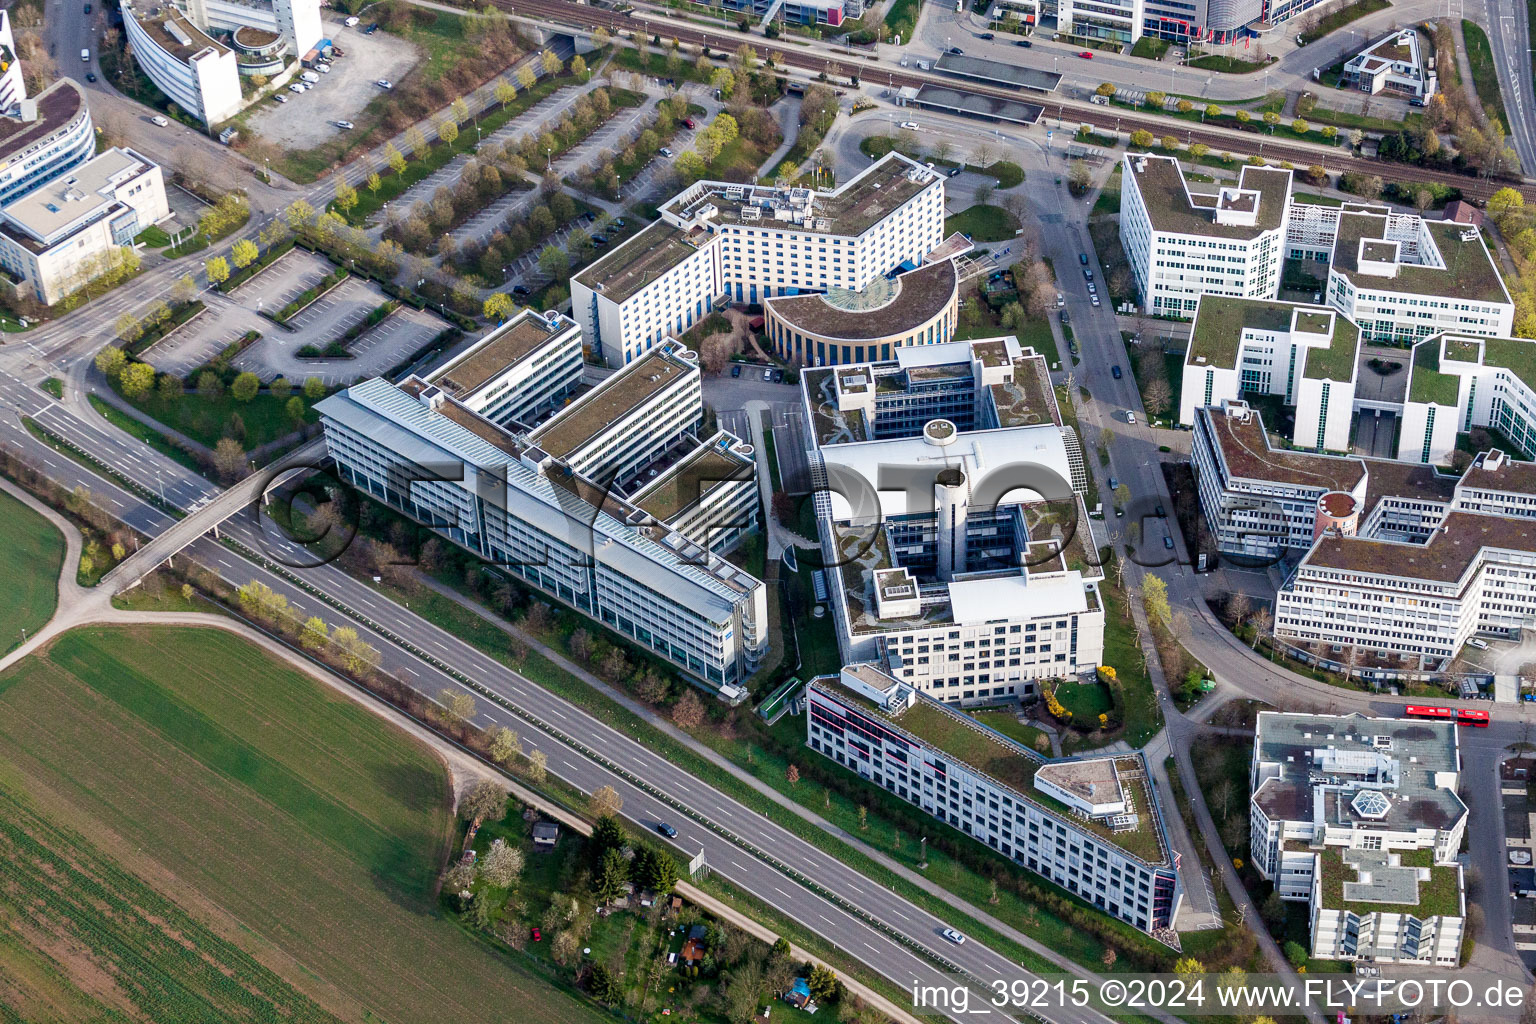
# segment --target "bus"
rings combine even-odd
[[[1407,716],[1413,718],[1424,718],[1451,721],[1456,720],[1456,714],[1452,709],[1444,707],[1409,705],[1404,709]]]
[[[1467,709],[1459,709],[1457,713],[1457,721],[1459,725],[1481,728],[1487,728],[1491,721],[1491,715],[1487,711]]]

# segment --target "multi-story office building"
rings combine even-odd
[[[1349,449],[1360,333],[1348,319],[1333,309],[1268,300],[1249,300],[1207,294],[1198,300],[1181,386],[1179,423],[1193,425],[1197,409],[1220,405],[1244,394],[1274,395],[1295,408],[1294,444],[1320,449],[1343,450]]]
[[[1456,450],[1457,433],[1479,428],[1493,428],[1515,445],[1528,458],[1536,458],[1536,343],[1526,339],[1445,335],[1429,338],[1415,346],[1401,421],[1397,458],[1401,460],[1440,463],[1448,461]]]
[[[1214,194],[1190,192],[1175,158],[1127,154],[1124,158],[1120,222],[1122,242],[1147,313],[1181,317],[1192,316],[1203,294],[1264,299],[1278,296],[1289,213],[1290,170],[1244,166],[1237,186],[1224,186]]]
[[[1384,92],[1406,97],[1420,106],[1436,92],[1438,76],[1426,66],[1417,32],[1411,29],[1397,29],[1373,43],[1345,63],[1341,77],[1342,83],[1374,95]]]
[[[670,341],[548,415],[560,395],[576,392],[583,364],[569,358],[573,323],[554,314],[541,329],[524,314],[466,355],[427,377],[413,376],[397,385],[378,378],[347,388],[319,404],[328,451],[346,482],[431,527],[502,571],[615,630],[732,701],[746,695],[740,686],[768,651],[766,586],[722,557],[720,552],[755,527],[756,485],[750,446],[724,431],[702,441],[694,435],[703,416],[698,370],[691,353]],[[528,403],[503,402],[497,388],[506,381],[520,381],[531,393]]]
[[[0,206],[11,202],[43,184],[82,164],[96,154],[94,128],[83,91],[72,79],[59,79],[33,98],[26,98],[23,87],[17,99],[3,108],[5,114],[0,117]],[[10,83],[10,70],[0,78],[0,87]]]
[[[812,481],[823,486],[815,499],[829,595],[844,662],[877,662],[901,681],[942,701],[967,704],[1034,695],[1038,680],[1095,670],[1103,652],[1103,608],[1096,585],[1102,576],[1076,492],[1087,484],[1078,438],[1062,426],[1044,360],[1011,338],[897,349],[892,362],[804,371],[801,383],[817,449],[810,454]]]
[[[1258,716],[1250,780],[1251,859],[1258,871],[1273,883],[1282,899],[1309,903],[1313,957],[1330,960],[1396,962],[1451,967],[1459,965],[1465,918],[1463,883],[1458,857],[1469,812],[1457,793],[1460,765],[1455,722],[1262,712]]]
[[[1347,209],[1339,213],[1327,285],[1327,301],[1357,324],[1365,341],[1412,342],[1443,332],[1508,337],[1513,324],[1514,306],[1477,227],[1471,225],[1427,220],[1417,215],[1378,210],[1369,212]]]
[[[10,273],[15,289],[27,292],[44,305],[51,305],[112,268],[112,258],[121,247],[130,246],[138,232],[170,215],[160,167],[130,149],[113,148],[0,208],[0,266]]]
[[[838,290],[858,292],[890,272],[917,267],[943,240],[944,202],[943,176],[919,163],[893,152],[833,191],[699,181],[660,207],[660,219],[572,278],[573,313],[590,348],[610,366],[621,366],[641,357],[668,336],[684,333],[717,306],[732,301],[756,305],[769,297]]]
[[[835,289],[822,294],[772,297],[764,300],[765,330],[779,358],[798,365],[817,366],[890,360],[901,346],[941,344],[951,340],[958,318],[960,278],[953,259],[938,260],[891,278],[876,278],[862,291]]]
[[[139,68],[174,102],[206,124],[214,125],[229,119],[242,108],[242,94],[235,51],[217,41],[169,2],[150,7],[150,0],[128,0],[121,5],[126,36]]]
[[[242,28],[274,34],[282,40],[288,52],[296,59],[319,45],[324,34],[320,14],[320,0],[183,0],[185,12],[197,26],[207,33],[236,33]]]
[[[869,664],[844,667],[840,676],[818,677],[807,685],[807,744],[813,749],[1107,913],[1159,938],[1172,929],[1184,892],[1169,847],[1156,794],[1141,754],[1044,762],[1038,754]]]
[[[8,11],[0,11],[0,112],[10,112],[17,109],[22,100],[26,99],[27,93],[20,63],[17,58],[14,37]]]
[[[1134,43],[1143,33],[1144,13],[1144,0],[1057,0],[1057,22],[1059,31],[1073,36],[1128,45]]]

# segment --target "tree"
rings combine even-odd
[[[633,688],[636,697],[646,703],[654,705],[660,703],[665,700],[670,691],[670,684],[666,677],[657,672],[653,669],[647,668],[635,683]]]
[[[1111,97],[1116,96],[1117,88],[1113,83],[1105,82],[1099,85],[1096,90],[1096,94],[1105,97]]]
[[[1522,211],[1525,204],[1523,196],[1519,191],[1511,187],[1502,187],[1489,197],[1486,207],[1489,216],[1497,222],[1511,214]]]
[[[239,374],[231,385],[231,395],[238,401],[244,403],[251,401],[260,391],[260,380],[255,373],[247,371]]]
[[[306,414],[304,403],[301,398],[295,396],[288,399],[284,406],[285,415],[297,425],[302,424]]]
[[[490,755],[496,762],[508,767],[522,751],[521,742],[516,732],[506,727],[500,727],[493,733],[489,749]]]
[[[588,67],[585,61],[579,54],[572,58],[570,65],[570,71],[579,81],[586,82],[588,79]]]
[[[1279,123],[1280,119],[1280,115],[1274,111],[1265,111],[1262,116],[1264,123],[1269,126],[1273,126]]]
[[[240,269],[244,269],[256,260],[260,254],[257,245],[248,239],[240,239],[233,246],[231,256],[235,266]]]
[[[507,844],[505,840],[499,837],[493,841],[478,865],[480,875],[492,885],[504,888],[511,886],[524,868],[524,855],[521,849]]]
[[[1222,108],[1218,105],[1213,103],[1207,105],[1204,110],[1204,117],[1207,119],[1214,119],[1220,117],[1222,113]]]
[[[407,162],[405,157],[399,151],[392,142],[387,142],[385,148],[384,155],[387,163],[393,172],[397,175],[404,173]]]
[[[836,975],[831,969],[821,964],[816,964],[811,966],[807,979],[807,986],[813,999],[820,1003],[826,1003],[831,1001],[837,993],[838,983]]]
[[[495,98],[500,105],[504,107],[510,104],[515,98],[517,94],[517,87],[510,81],[502,80],[495,85],[494,92]]]
[[[605,784],[592,792],[589,798],[589,809],[595,817],[612,817],[617,815],[623,807],[623,799],[612,786]]]
[[[538,266],[541,272],[557,281],[564,281],[568,275],[569,269],[569,258],[565,251],[553,245],[548,245],[541,252],[538,259]]]
[[[1298,134],[1306,134],[1311,130],[1308,122],[1305,119],[1297,117],[1291,124],[1292,130]]]
[[[519,87],[525,90],[530,89],[537,83],[537,75],[531,66],[525,65],[518,69],[515,76]]]
[[[543,751],[535,750],[529,756],[528,772],[530,780],[536,784],[540,784],[544,782],[547,776],[547,756]]]
[[[1118,959],[1116,951],[1111,947],[1106,947],[1104,953],[1100,959],[1106,968],[1112,968]]]
[[[1171,134],[1163,136],[1160,140],[1162,148],[1168,151],[1176,151],[1178,147],[1176,136]]]
[[[1199,961],[1191,957],[1184,957],[1176,960],[1173,970],[1176,975],[1187,976],[1205,973],[1205,966]]]
[[[467,891],[474,880],[475,871],[473,867],[467,864],[459,863],[450,868],[444,875],[444,889],[455,893]]]
[[[1251,609],[1251,601],[1247,594],[1240,591],[1233,591],[1229,596],[1225,608],[1227,615],[1234,623],[1234,628],[1241,628],[1244,624]]]
[[[800,778],[800,773],[798,767],[792,763],[787,767],[786,774],[786,779],[792,787],[796,786]]]
[[[1171,623],[1171,616],[1166,583],[1159,577],[1149,572],[1144,576],[1142,584],[1142,600],[1149,619],[1166,627]]]
[[[462,96],[454,99],[450,107],[451,113],[456,123],[460,123],[469,119],[470,113],[467,103]]]
[[[328,629],[324,621],[318,617],[312,616],[307,619],[302,628],[299,639],[302,646],[307,650],[317,650],[325,646],[328,641]]]
[[[474,718],[477,713],[477,703],[472,695],[449,688],[440,690],[439,699],[444,719],[451,724],[462,726]]]
[[[1193,110],[1194,106],[1192,101],[1185,99],[1179,99],[1176,104],[1176,108],[1179,113],[1188,113]]]
[[[95,364],[97,369],[110,380],[116,378],[120,375],[127,363],[127,359],[123,349],[117,347],[109,346],[100,350],[95,357]]]
[[[1306,965],[1309,958],[1307,950],[1300,944],[1292,940],[1284,942],[1283,952],[1288,962],[1296,969]]]
[[[1270,637],[1273,622],[1272,615],[1267,608],[1261,607],[1251,615],[1250,622],[1254,631],[1251,646],[1256,649],[1257,644]]]
[[[457,125],[450,119],[444,119],[438,124],[437,134],[441,141],[446,145],[451,145],[455,142],[459,135],[459,130]]]
[[[1150,107],[1160,109],[1164,107],[1167,97],[1165,93],[1161,91],[1149,91],[1146,95],[1146,104]]]
[[[1154,140],[1154,137],[1151,132],[1144,129],[1140,129],[1133,133],[1130,140],[1132,145],[1139,148],[1146,148],[1151,146]]]
[[[116,318],[114,322],[114,333],[119,339],[130,344],[142,336],[144,329],[141,321],[130,312],[125,312]],[[109,351],[116,351],[120,357],[123,351],[115,349],[105,349],[98,353],[97,361],[98,369],[108,372],[101,367],[101,356]],[[109,376],[113,376],[122,368],[118,366]]]
[[[311,376],[305,379],[303,387],[303,393],[305,398],[311,401],[316,401],[325,395],[325,385],[319,377]]]
[[[219,256],[208,259],[205,264],[206,275],[210,283],[214,285],[220,285],[230,277],[229,265],[225,257]]]
[[[237,478],[243,476],[247,463],[245,451],[239,442],[232,438],[221,438],[215,447],[213,461],[216,470],[225,478]]]
[[[119,374],[120,387],[124,396],[132,400],[139,400],[145,397],[154,385],[155,377],[154,368],[147,363],[128,363]]]
[[[480,779],[470,786],[460,799],[459,816],[466,821],[492,823],[501,821],[507,815],[508,793],[502,786],[489,779]]]
[[[1147,387],[1144,399],[1144,404],[1147,412],[1154,416],[1159,416],[1166,412],[1171,406],[1172,396],[1171,387],[1168,381],[1162,377],[1158,377],[1150,382]]]
[[[683,729],[693,729],[698,727],[703,721],[705,713],[703,703],[691,687],[690,688],[683,693],[674,706],[672,716],[675,723]]]
[[[1069,188],[1076,194],[1080,195],[1086,192],[1092,183],[1092,173],[1086,161],[1080,160],[1075,160],[1070,163],[1068,170],[1068,180]]]
[[[546,75],[553,76],[559,74],[563,67],[563,63],[553,51],[546,49],[541,56],[541,63],[543,70]]]
[[[506,320],[515,312],[516,304],[507,293],[495,293],[485,299],[483,306],[483,314],[486,319],[500,323]]]
[[[622,852],[618,849],[608,848],[603,854],[592,881],[592,893],[594,901],[601,905],[610,903],[621,895],[627,878],[627,866]]]
[[[1239,124],[1246,125],[1251,121],[1251,115],[1248,111],[1239,109],[1235,113],[1235,118]]]

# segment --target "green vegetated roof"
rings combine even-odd
[[[1364,916],[1373,913],[1409,914],[1420,919],[1442,916],[1455,917],[1461,915],[1460,887],[1457,868],[1453,865],[1434,865],[1432,850],[1425,849],[1398,852],[1401,866],[1407,868],[1430,868],[1429,878],[1418,882],[1416,903],[1376,903],[1357,900],[1346,900],[1343,895],[1345,882],[1359,881],[1356,867],[1344,864],[1342,847],[1325,847],[1319,857],[1322,876],[1322,905],[1328,909],[1345,910]]]
[[[1512,371],[1529,386],[1536,388],[1536,343],[1528,340],[1511,338],[1482,338],[1484,349],[1484,364],[1503,367]]]
[[[896,716],[896,721],[904,728],[926,742],[1022,793],[1034,797],[1033,781],[1038,762],[1012,749],[968,722],[930,703],[920,701]]]
[[[1332,316],[1333,330],[1329,347],[1325,349],[1307,349],[1304,376],[1310,379],[1328,379],[1336,381],[1348,381],[1353,379],[1356,370],[1359,336],[1358,328],[1345,316],[1336,313]],[[1299,311],[1297,315],[1299,329],[1310,329],[1309,325],[1316,325],[1319,331],[1327,326],[1316,322],[1329,319],[1325,313]]]
[[[1409,389],[1409,400],[1418,403],[1431,403],[1454,408],[1458,403],[1459,377],[1440,372],[1440,338],[1432,338],[1421,343],[1415,347]]]
[[[1205,365],[1232,368],[1236,366],[1242,331],[1246,329],[1289,332],[1293,306],[1273,301],[1244,299],[1206,294],[1201,297],[1193,327],[1186,365],[1197,365],[1196,359],[1203,356]]]
[[[1449,295],[1474,301],[1509,302],[1508,294],[1487,250],[1475,229],[1465,242],[1461,237],[1469,226],[1445,222],[1426,222],[1426,227],[1445,264],[1445,269],[1413,264],[1400,264],[1393,278],[1361,273],[1358,266],[1359,244],[1362,239],[1381,239],[1385,232],[1387,217],[1365,213],[1346,213],[1341,216],[1334,251],[1333,268],[1346,275],[1356,288],[1371,291],[1411,293],[1434,296]]]

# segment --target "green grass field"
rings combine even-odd
[[[287,436],[295,430],[295,423],[286,413],[287,399],[279,399],[264,390],[248,402],[240,402],[226,392],[215,398],[204,397],[192,390],[168,402],[155,392],[132,404],[146,418],[168,426],[213,449],[222,437],[228,436],[234,416],[239,416],[244,428],[243,447],[248,451],[267,443]],[[309,407],[305,414],[305,423],[317,422],[319,416]],[[124,428],[138,436],[139,428]]]
[[[430,753],[362,708],[265,657],[243,640],[207,629],[85,629],[66,634],[45,654],[0,676],[0,990],[23,1020],[422,1021],[501,1019],[509,1006],[538,1006],[541,1020],[587,1023],[604,1016],[532,975],[520,960],[499,955],[439,912],[432,887],[452,834],[445,770]]]
[[[1479,100],[1485,108],[1490,109],[1506,128],[1509,121],[1504,104],[1491,50],[1490,40],[1483,28],[1470,20],[1462,20],[1462,28],[1474,86]]]
[[[31,636],[52,617],[57,603],[57,582],[65,554],[65,544],[62,535],[44,518],[8,494],[0,492],[0,541],[7,553],[8,582],[0,591],[0,654],[12,650],[22,642],[22,631]]]
[[[956,232],[964,233],[977,242],[996,242],[1014,237],[1019,227],[1019,221],[1008,211],[999,206],[978,204],[970,207],[956,214],[946,217],[944,230],[946,235]]]

